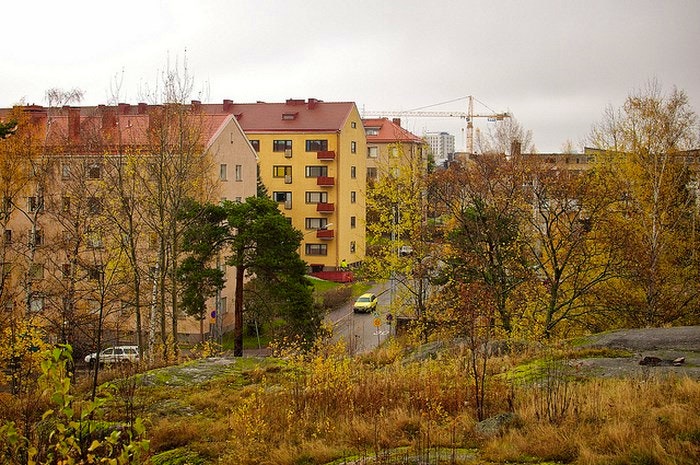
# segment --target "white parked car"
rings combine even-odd
[[[139,362],[139,355],[138,346],[116,346],[107,348],[101,351],[99,357],[99,364],[109,364],[127,362]],[[97,353],[91,353],[85,357],[85,362],[92,365],[97,361]]]

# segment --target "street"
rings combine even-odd
[[[334,324],[334,340],[345,339],[350,352],[354,354],[358,353],[369,352],[385,341],[393,332],[393,327],[388,324],[387,315],[389,311],[391,297],[388,283],[383,282],[377,284],[367,291],[376,294],[378,298],[377,311],[372,313],[353,313],[353,300],[330,313],[325,319]],[[374,325],[379,322],[379,327]]]

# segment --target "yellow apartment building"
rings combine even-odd
[[[207,113],[223,111],[234,115],[258,155],[259,175],[270,196],[278,202],[280,209],[296,229],[304,234],[299,253],[313,271],[336,271],[344,259],[350,266],[359,264],[363,260],[365,252],[365,198],[367,147],[364,129],[356,105],[351,102],[327,102],[312,99],[290,99],[280,103],[235,103],[227,99],[220,105],[207,104]]]

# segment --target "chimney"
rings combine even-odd
[[[308,101],[308,108],[309,110],[313,110],[315,107],[316,109],[317,103],[320,101],[315,98],[309,98]]]
[[[119,114],[121,115],[125,115],[129,113],[130,111],[130,104],[126,103],[120,103],[118,104]]]
[[[116,108],[103,105],[99,105],[98,107],[101,113],[102,126],[102,130],[109,131],[113,129],[117,126],[117,121]]]
[[[400,127],[401,127],[401,119],[399,118],[393,118],[392,121],[392,123]]]
[[[200,100],[192,100],[191,103],[191,108],[194,114],[195,113],[200,113],[202,109]]]
[[[141,115],[147,113],[148,106],[146,103],[140,102],[142,103],[138,103],[137,110],[137,114]]]
[[[70,141],[74,143],[79,141],[80,137],[80,108],[75,108],[68,106],[63,106],[63,110],[67,110],[68,114],[68,134]]]
[[[224,99],[223,102],[223,111],[226,112],[230,112],[233,106],[233,101],[229,99]]]

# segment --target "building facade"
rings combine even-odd
[[[197,105],[140,105],[47,108],[31,106],[0,110],[0,120],[18,120],[22,130],[1,141],[0,158],[8,162],[18,155],[26,157],[20,165],[3,165],[1,177],[13,180],[1,186],[4,201],[1,220],[4,231],[1,245],[3,265],[1,307],[23,312],[42,323],[57,339],[72,342],[81,328],[89,326],[99,317],[108,336],[102,345],[149,340],[157,333],[177,331],[179,338],[198,339],[201,323],[179,311],[173,319],[172,307],[168,307],[168,286],[157,287],[157,281],[170,272],[165,270],[173,261],[173,248],[164,244],[165,224],[172,224],[176,204],[163,199],[192,197],[200,201],[241,200],[256,194],[256,154],[234,116],[226,113],[203,114]],[[235,269],[226,269],[227,285],[206,307],[218,310],[220,326],[232,325],[235,278]],[[160,315],[169,314],[167,326],[156,320],[155,307],[163,309]],[[142,336],[134,335],[137,312],[141,322]],[[140,275],[138,286],[131,278],[136,266]],[[170,207],[169,216],[160,214]]]
[[[433,155],[436,160],[451,160],[455,152],[455,137],[447,132],[427,132],[424,136],[425,139],[430,148]]]
[[[312,99],[291,99],[278,103],[235,103],[227,99],[220,105],[210,104],[206,106],[208,114],[223,111],[235,117],[258,154],[259,175],[270,196],[278,203],[280,210],[304,236],[299,252],[312,271],[337,270],[343,260],[351,266],[359,264],[363,260],[365,252],[365,197],[367,149],[364,129],[356,105],[351,102],[327,102]]]
[[[416,172],[427,171],[428,161],[428,147],[424,140],[401,127],[401,119],[374,118],[376,119],[363,119],[367,141],[367,181],[371,182],[388,174],[388,170],[410,165],[414,168]]]

